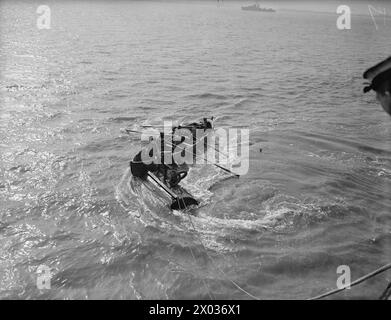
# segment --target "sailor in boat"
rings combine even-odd
[[[184,136],[180,141],[176,141],[170,137],[168,141],[164,138],[164,133],[160,132],[160,141],[155,141],[156,143],[160,143],[160,150],[161,154],[159,158],[161,161],[143,162],[142,156],[146,149],[139,151],[130,163],[131,172],[133,176],[146,180],[149,172],[157,176],[164,184],[170,188],[175,188],[187,175],[190,167],[185,163],[181,164],[177,164],[174,159],[173,154],[169,155],[171,159],[170,163],[164,163],[164,154],[166,149],[170,150],[171,153],[176,148],[174,147],[184,142],[185,138]],[[173,128],[172,133],[173,136],[179,129],[188,129],[192,136],[193,146],[197,143],[196,130],[201,129],[205,131],[213,128],[213,118],[211,119],[204,118],[201,122],[196,122],[185,125],[181,125]],[[155,159],[157,155],[153,154],[154,149],[149,149],[149,155],[150,159]]]
[[[372,81],[364,89],[364,93],[373,90],[376,92],[376,96],[383,108],[387,113],[391,115],[391,56],[366,71],[363,76],[366,79]]]

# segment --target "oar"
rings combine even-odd
[[[233,175],[234,175],[234,176],[239,178],[240,176],[240,175],[235,173],[228,169],[219,165],[212,163],[213,164],[217,167]]]
[[[239,178],[240,176],[240,175],[235,173],[228,169],[215,163],[211,162],[208,160],[206,159],[208,158],[203,157],[203,158],[206,162],[211,164],[233,175],[234,176]],[[197,154],[196,155],[197,157]]]

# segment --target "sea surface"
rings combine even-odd
[[[37,29],[37,11],[41,1],[0,1],[0,299],[253,299],[306,299],[336,287],[339,265],[349,266],[353,280],[391,261],[391,119],[376,102],[374,92],[363,95],[363,71],[391,54],[391,19],[373,21],[369,12],[352,16],[352,30],[337,30],[335,12],[307,12],[285,10],[281,3],[276,13],[242,12],[240,2],[58,1],[48,1],[51,12],[51,29]],[[217,128],[248,128],[250,132],[249,172],[238,179],[232,178],[211,165],[195,166],[182,184],[201,200],[201,205],[190,212],[173,212],[135,185],[129,172],[129,161],[140,149],[140,135],[126,133],[125,129],[145,125],[161,125],[164,120],[190,121],[215,115]],[[384,273],[331,299],[378,298],[391,278],[391,273]],[[38,289],[37,268],[42,265],[51,269],[51,289]]]

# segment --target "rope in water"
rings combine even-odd
[[[391,263],[389,263],[385,265],[366,275],[352,282],[352,283],[341,288],[335,289],[312,298],[308,299],[309,300],[316,300],[335,294],[344,290],[348,288],[350,288],[363,282],[366,280],[371,278],[390,269],[391,269]]]
[[[222,269],[218,266],[217,265],[209,254],[208,255],[207,249],[203,243],[203,242],[197,230],[196,229],[191,217],[190,213],[188,216],[193,229],[206,255],[209,259],[214,267],[223,275],[225,279],[232,283],[236,288],[250,297],[256,300],[260,300],[261,299],[253,295],[244,289],[234,281],[228,277]]]
[[[206,281],[204,280],[206,279],[202,279],[202,281],[204,285],[207,290],[208,295],[212,301],[213,299],[214,301],[214,298],[211,290],[209,286],[208,286]],[[189,247],[191,254],[196,264],[197,262],[197,261],[194,254],[192,249],[190,248],[192,247]],[[187,207],[187,206],[183,199],[179,199],[182,200],[183,208],[186,209]]]
[[[206,279],[202,279],[202,281],[204,285],[207,290],[208,295],[211,300],[214,300],[214,298],[212,294],[212,292],[209,286],[208,286],[206,281],[204,280]],[[194,254],[192,249],[190,248],[192,247],[189,247],[191,254],[196,264],[197,262],[197,261]]]

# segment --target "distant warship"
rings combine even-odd
[[[242,10],[248,11],[252,11],[269,12],[275,12],[277,11],[271,8],[261,8],[258,3],[255,3],[255,4],[247,6],[241,6]]]

